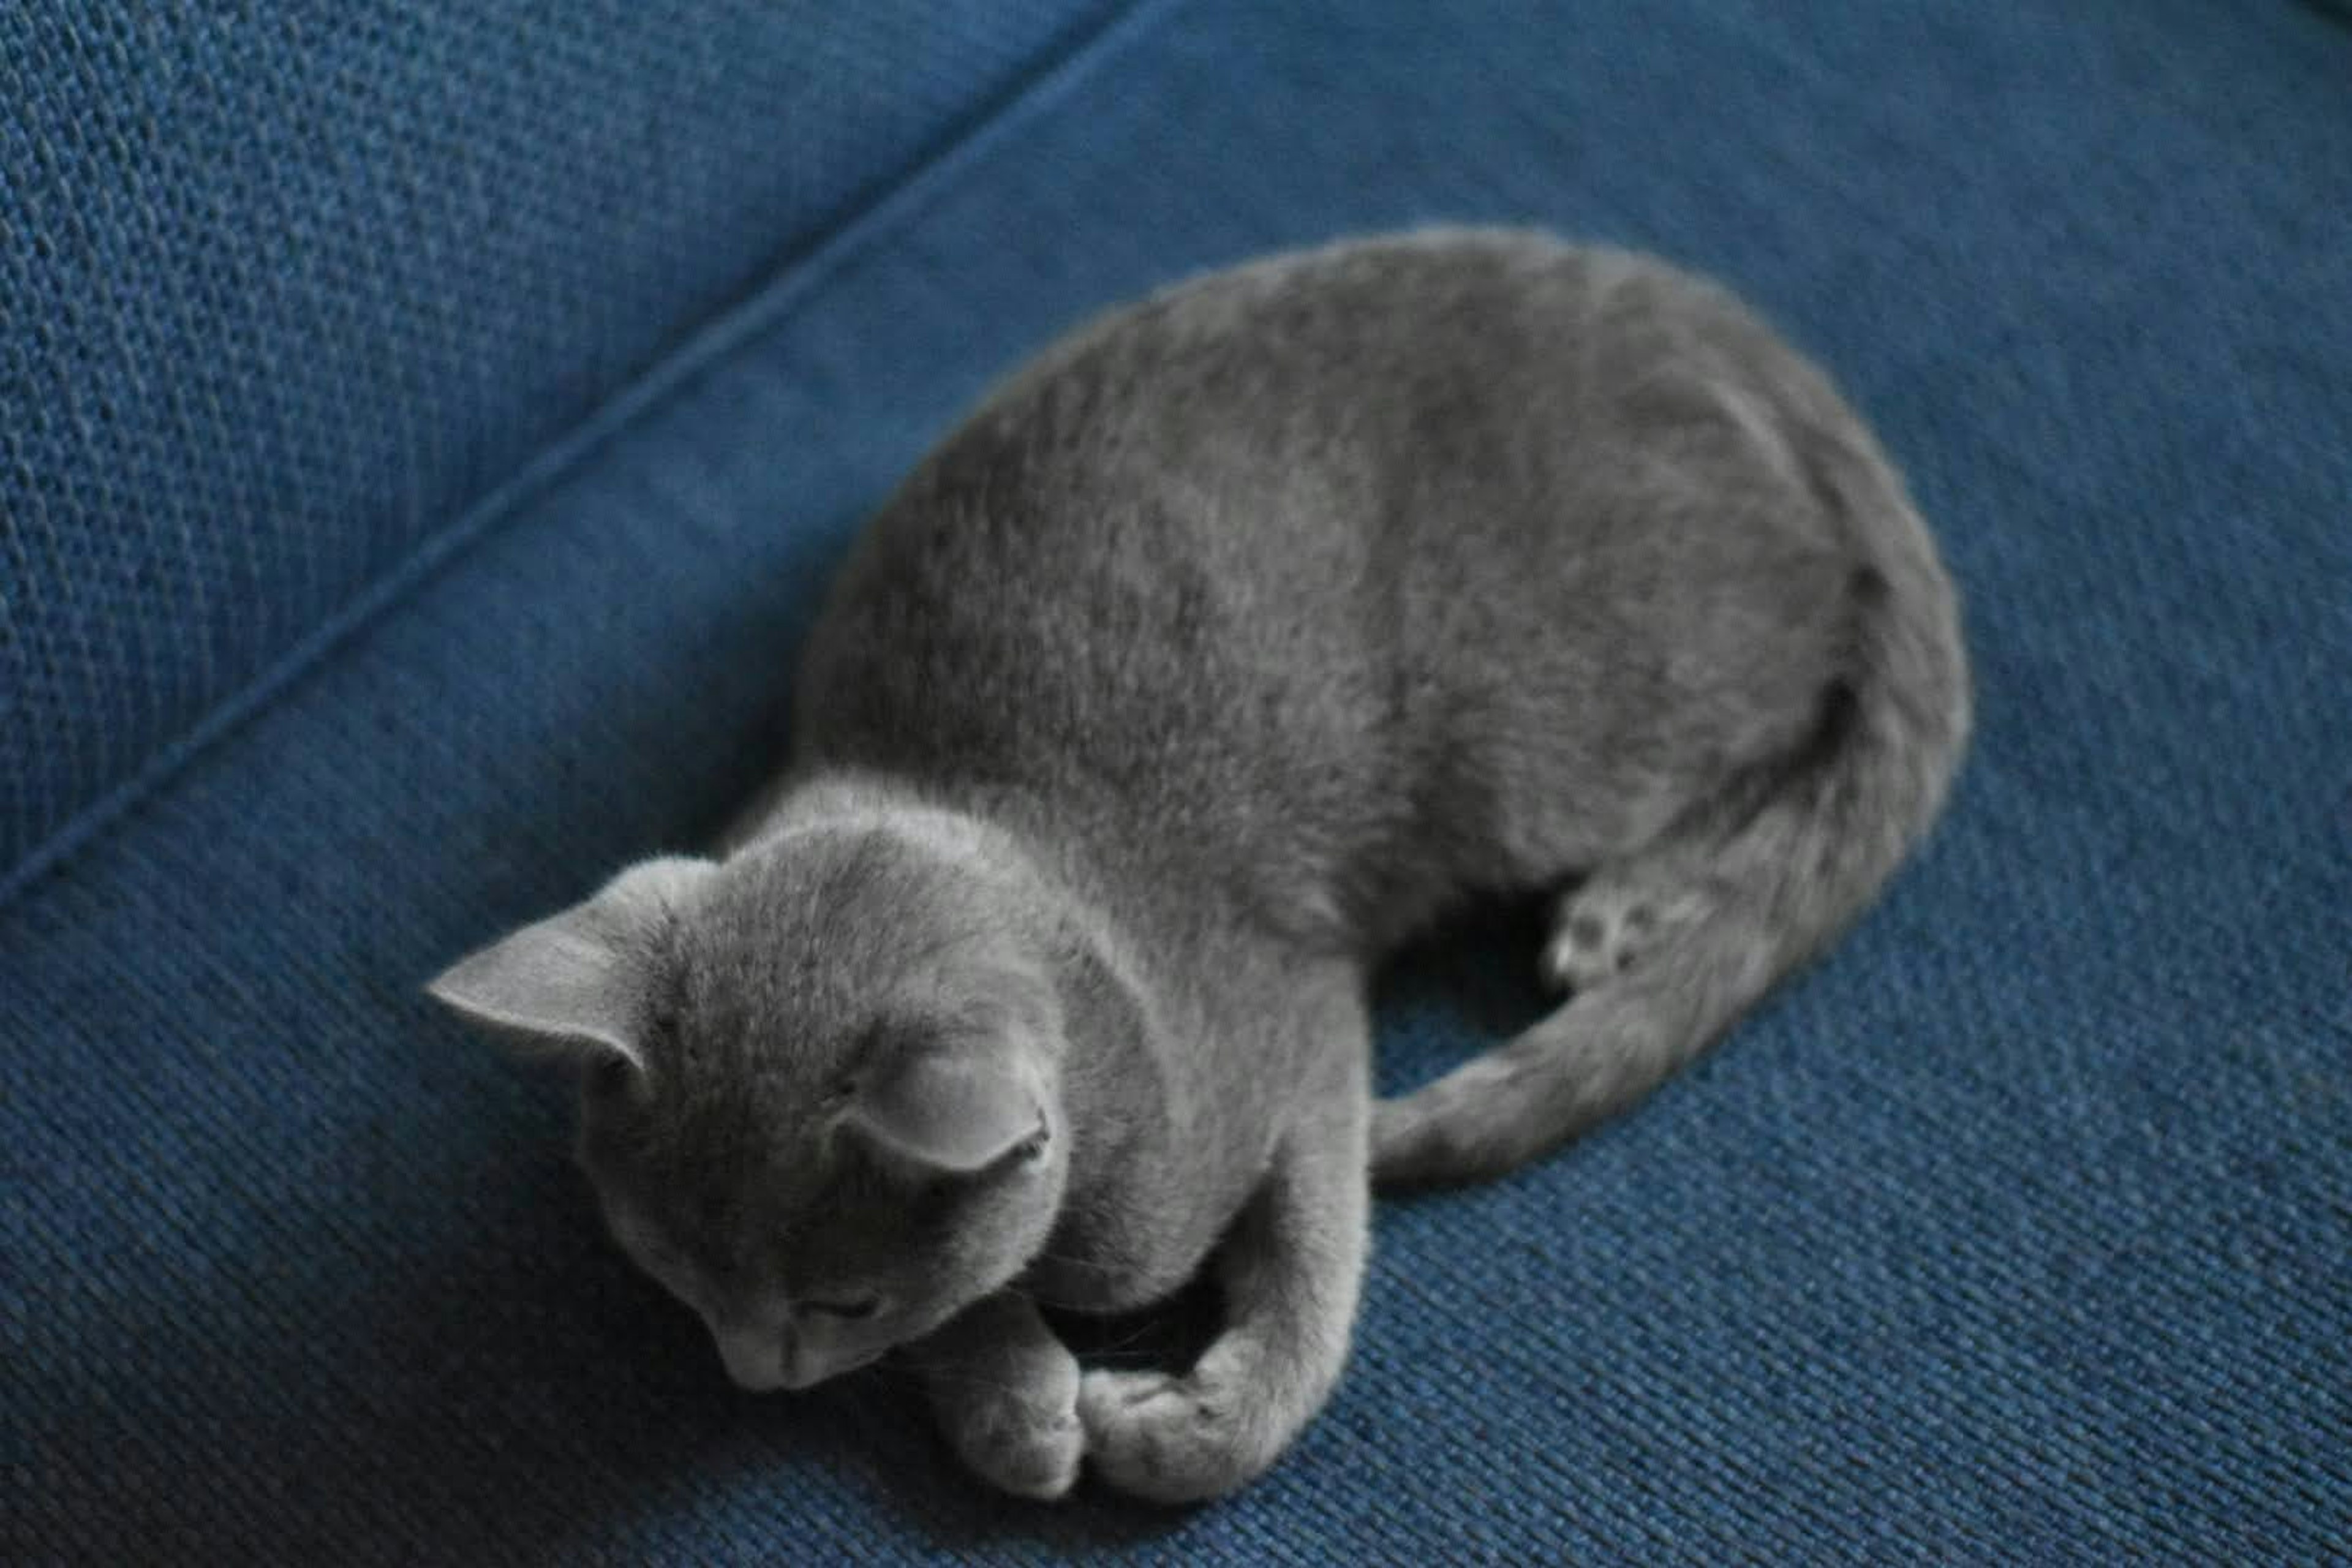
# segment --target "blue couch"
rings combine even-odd
[[[678,16],[624,0],[283,1],[252,7],[18,0],[0,25],[0,1562],[1035,1561],[1093,1552],[1163,1562],[2313,1561],[2347,1551],[2352,1443],[2352,26],[2321,5],[1409,4],[1407,0],[712,0]],[[1945,827],[1853,940],[1638,1114],[1496,1186],[1383,1206],[1355,1362],[1335,1405],[1271,1478],[1222,1506],[1167,1514],[1091,1495],[1046,1510],[984,1495],[944,1456],[907,1384],[877,1371],[803,1397],[734,1394],[696,1325],[618,1261],[567,1163],[564,1092],[459,1034],[418,992],[442,963],[642,852],[699,841],[781,755],[784,681],[813,602],[863,512],[990,378],[1083,313],[1181,273],[1287,244],[1432,219],[1524,221],[1655,249],[1731,280],[1831,366],[1906,465],[1969,598],[1981,734]],[[1423,1078],[1525,1012],[1528,932],[1502,915],[1403,965],[1385,1006],[1384,1082]]]

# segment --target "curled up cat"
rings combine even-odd
[[[1116,1489],[1170,1501],[1221,1495],[1266,1470],[1326,1401],[1345,1363],[1366,1256],[1370,1186],[1484,1178],[1534,1158],[1645,1095],[1857,917],[1939,812],[1969,730],[1969,690],[1954,591],[1900,479],[1831,383],[1725,292],[1655,260],[1519,232],[1438,230],[1281,256],[1184,283],[1073,333],[997,388],[909,477],[865,529],[812,635],[797,684],[792,764],[714,858],[658,858],[449,968],[432,993],[487,1030],[581,1069],[581,1158],[620,1247],[707,1321],[730,1374],[747,1389],[801,1388],[896,1352],[922,1370],[944,1435],[969,1466],[1012,1492],[1057,1497],[1087,1468]],[[1557,889],[1544,964],[1563,999],[1524,1034],[1402,1099],[1372,1100],[1367,985],[1385,954],[1464,900]],[[1222,1331],[1184,1371],[1082,1370],[1038,1310],[1127,1310],[1165,1297],[1206,1266],[1223,1285]]]

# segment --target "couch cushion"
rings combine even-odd
[[[728,0],[680,12],[619,0],[428,0],[420,4],[159,6],[132,0],[43,0],[0,15],[0,882],[169,747],[235,714],[389,575],[446,546],[459,514],[769,269],[808,244],[1114,9],[1109,0],[1024,4]]]
[[[694,375],[603,439],[109,834],[2,911],[1,1434],[14,1467],[0,1557],[352,1562],[1034,1560],[1098,1547],[1152,1561],[2278,1560],[2325,1556],[2349,1510],[2352,994],[2352,530],[2347,206],[2352,39],[2303,8],[1820,6],[1433,7],[1350,0],[1158,5],[732,321]],[[1354,1364],[1330,1413],[1259,1488],[1200,1513],[999,1503],[955,1473],[906,1384],[878,1372],[806,1397],[734,1394],[696,1325],[617,1261],[566,1163],[563,1095],[431,1015],[415,989],[446,959],[649,848],[691,844],[767,766],[785,674],[811,601],[858,516],[982,383],[1078,313],[1182,269],[1335,232],[1429,217],[1528,219],[1661,247],[1746,287],[1836,369],[1911,469],[1967,592],[1981,681],[1981,741],[1936,845],[1838,953],[1637,1115],[1496,1187],[1383,1207]],[[1466,991],[1408,977],[1391,996],[1383,1058],[1391,1085],[1429,1072],[1526,1005],[1511,931],[1474,936]]]

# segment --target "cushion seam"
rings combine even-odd
[[[0,910],[5,910],[113,823],[156,793],[205,752],[271,709],[341,646],[399,605],[464,552],[529,514],[530,504],[742,345],[770,330],[881,240],[950,191],[1003,141],[1061,101],[1100,65],[1156,27],[1185,0],[1133,0],[1066,47],[1045,55],[1004,91],[976,105],[970,118],[939,146],[808,241],[745,298],[688,331],[681,342],[382,572],[252,677],[149,755],[127,778],[79,807],[0,876]]]

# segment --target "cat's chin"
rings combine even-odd
[[[823,1370],[805,1374],[796,1379],[788,1373],[779,1386],[789,1392],[802,1391],[841,1377],[862,1369],[881,1359],[890,1347],[881,1346],[857,1354]]]
[[[803,1390],[866,1366],[889,1350],[888,1342],[863,1349],[814,1349],[793,1333],[771,1334],[753,1329],[736,1329],[713,1334],[720,1360],[729,1378],[738,1388],[750,1393],[793,1392]]]
[[[728,1375],[739,1389],[750,1393],[802,1392],[861,1369],[879,1360],[890,1347],[885,1346],[864,1352],[820,1369],[804,1369],[782,1363],[749,1372],[736,1362],[728,1363]]]

